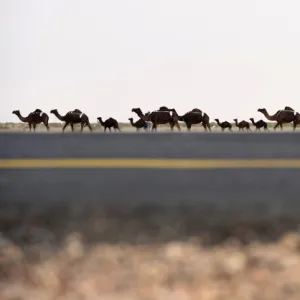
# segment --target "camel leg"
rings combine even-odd
[[[293,131],[295,131],[297,126],[297,122],[295,120],[293,123]]]
[[[182,131],[181,130],[180,126],[178,122],[175,123],[178,130],[178,131]]]
[[[276,128],[281,124],[277,123],[274,127],[274,130],[276,130]]]
[[[87,125],[90,131],[91,132],[92,132],[92,128],[89,122],[88,121]]]
[[[45,126],[48,132],[50,129],[48,123],[48,121],[46,120],[44,120],[43,123]]]
[[[191,131],[191,124],[186,124],[187,128],[187,131]]]
[[[34,122],[33,127],[34,133],[36,130],[36,124]]]
[[[66,122],[62,129],[63,133],[65,130],[65,129],[69,124],[70,123]]]
[[[29,125],[29,129],[31,133],[32,127],[31,123],[30,122]]]

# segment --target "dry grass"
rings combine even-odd
[[[220,239],[221,228],[211,229],[208,233],[208,239],[220,241],[216,243],[206,243],[204,237],[198,233],[202,223],[197,216],[190,213],[180,214],[181,210],[154,212],[147,208],[130,213],[121,208],[103,210],[95,204],[89,208],[81,202],[78,206],[72,205],[68,209],[31,206],[32,210],[15,204],[0,205],[0,229],[2,233],[0,237],[0,299],[10,300],[53,299],[62,300],[125,299],[200,300],[265,300],[300,299],[300,235],[292,232],[282,235],[274,233],[280,225],[268,223],[256,229],[256,233],[248,234],[238,226],[236,234],[223,233],[227,238]]]
[[[1,254],[0,265],[1,271],[0,298],[9,300],[54,299],[90,300],[97,299],[105,299],[109,300],[118,299],[160,299],[164,300],[171,299],[219,300],[223,299],[238,300],[265,300],[300,299],[300,239],[298,234],[288,234],[278,242],[266,245],[257,243],[243,246],[237,242],[231,242],[208,248],[203,248],[197,241],[173,242],[157,246],[116,244],[117,245],[98,244],[86,249],[79,235],[73,234],[66,238],[63,249],[49,256],[51,245],[39,245],[27,251],[27,256],[32,255],[40,257],[39,262],[32,262],[24,255],[25,251],[15,245],[11,241],[1,238]]]

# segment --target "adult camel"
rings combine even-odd
[[[53,114],[61,121],[66,123],[65,124],[62,129],[63,133],[65,129],[69,124],[71,127],[73,133],[74,131],[74,124],[80,124],[81,126],[81,133],[86,125],[88,127],[91,132],[92,130],[92,129],[88,116],[84,113],[83,113],[78,109],[73,110],[68,112],[63,116],[59,114],[57,109],[54,109],[49,112]]]
[[[137,114],[139,118],[140,118],[147,122],[151,121],[153,125],[152,127],[152,131],[157,131],[157,125],[165,124],[169,123],[171,130],[173,131],[175,125],[177,127],[180,132],[180,126],[178,122],[178,118],[176,112],[175,114],[174,109],[170,110],[173,111],[172,115],[169,111],[161,111],[159,110],[150,112],[148,115],[144,115],[141,110],[140,108],[133,108],[132,111],[133,112]]]
[[[203,114],[201,110],[196,108],[186,113],[182,116],[178,116],[179,121],[181,121],[185,122],[188,131],[190,131],[192,126],[193,125],[202,123],[203,126],[205,130],[209,129],[210,132],[211,130],[210,124],[209,120],[210,120],[209,116],[205,113]]]
[[[104,132],[106,132],[107,127],[111,133],[111,128],[115,128],[114,129],[116,132],[117,130],[121,132],[121,130],[120,130],[118,121],[116,119],[112,118],[111,117],[104,121],[103,121],[101,117],[98,117],[97,119],[99,122],[104,128]]]
[[[31,130],[32,126],[34,131],[36,130],[36,125],[42,123],[43,123],[49,132],[50,128],[48,124],[49,122],[49,116],[45,113],[40,110],[41,109],[36,109],[36,110],[30,113],[29,114],[27,117],[23,117],[20,112],[19,110],[14,110],[12,113],[16,115],[20,120],[21,121],[29,124],[29,128],[31,132]]]
[[[265,108],[262,108],[258,109],[258,112],[261,112],[268,120],[272,121],[276,121],[278,123],[274,126],[274,130],[276,130],[276,129],[279,125],[282,131],[283,129],[283,124],[294,122],[292,123],[295,124],[296,118],[297,113],[296,113],[289,107],[284,107],[286,108],[282,110],[278,110],[274,115],[269,115],[269,114]]]
[[[300,125],[300,115],[297,111],[296,113],[295,110],[292,108],[287,106],[283,109],[286,110],[288,110],[293,111],[295,115],[295,120],[293,122],[293,130],[295,131],[296,128],[299,123]]]

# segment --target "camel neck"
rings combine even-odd
[[[57,118],[62,121],[65,121],[65,117],[61,116],[58,112],[56,112],[54,113]]]
[[[18,113],[17,115],[19,119],[23,122],[27,122],[27,118],[24,117],[20,114],[22,113]]]

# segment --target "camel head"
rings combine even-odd
[[[130,118],[127,120],[132,121],[133,121],[133,118]]]
[[[143,113],[142,112],[140,108],[132,108],[132,110],[131,111],[137,114],[141,113],[139,114]]]
[[[98,117],[97,119],[100,123],[102,121],[102,117]]]
[[[213,119],[217,122],[220,120],[218,119]]]
[[[235,119],[232,120],[236,122],[239,120],[235,118]]]
[[[53,114],[58,112],[57,109],[53,109],[49,112]]]
[[[265,113],[267,112],[265,108],[261,108],[257,110],[258,112]]]
[[[16,115],[20,114],[20,111],[19,110],[15,110],[11,113]]]
[[[254,121],[254,118],[249,118],[249,120]]]

